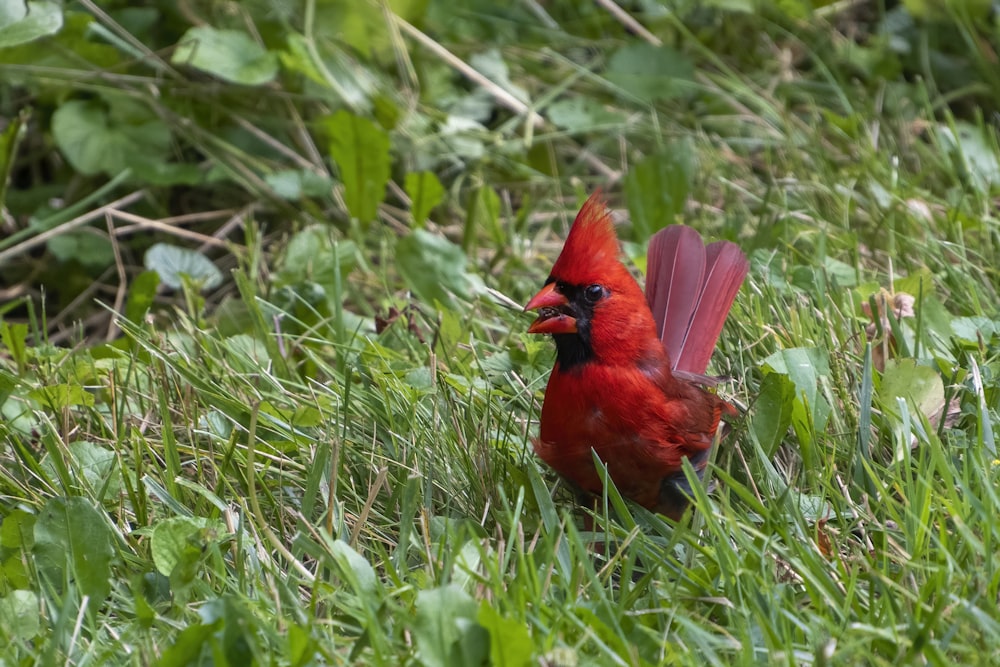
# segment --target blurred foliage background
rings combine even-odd
[[[27,1],[0,2],[0,664],[540,664],[995,664],[1000,661],[997,460],[994,432],[1000,401],[998,150],[1000,7],[990,1],[594,0]],[[695,519],[677,526],[626,504],[609,488],[586,533],[571,494],[532,457],[530,441],[552,354],[550,342],[526,335],[521,306],[544,279],[581,201],[600,187],[616,213],[625,256],[642,274],[646,240],[663,225],[680,221],[743,246],[753,266],[719,344],[712,371],[735,380],[721,391],[745,410],[713,462],[711,493],[695,485]]]

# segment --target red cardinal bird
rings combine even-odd
[[[654,235],[649,244],[646,296],[618,257],[619,246],[610,215],[597,193],[583,205],[544,287],[524,307],[539,313],[527,332],[554,336],[558,356],[546,389],[535,452],[552,468],[586,492],[598,494],[603,490],[590,450],[596,451],[621,494],[643,506],[677,520],[684,513],[690,488],[681,467],[686,457],[701,475],[722,415],[736,413],[733,407],[698,384],[711,383],[704,374],[727,314],[749,268],[746,258],[733,242],[718,242],[705,246],[697,232],[688,227],[673,224]]]

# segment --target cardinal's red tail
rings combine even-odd
[[[671,225],[656,233],[650,240],[647,263],[646,298],[656,322],[659,335],[669,356],[674,370],[697,375],[704,374],[729,311],[749,268],[747,258],[735,243],[721,240],[705,246],[698,232],[687,226]]]

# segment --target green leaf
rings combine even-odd
[[[327,120],[326,125],[330,138],[330,153],[337,166],[345,189],[344,196],[348,210],[352,216],[364,223],[372,221],[376,215],[378,206],[382,201],[390,174],[389,135],[371,121],[341,110]]]
[[[445,123],[439,127],[439,135],[448,151],[458,158],[469,161],[474,161],[483,158],[487,150],[484,141],[484,137],[488,136],[488,130],[479,122],[458,114],[453,108]],[[422,164],[432,163],[437,156],[425,155]]]
[[[326,45],[322,53],[314,48],[314,42],[292,32],[287,38],[286,49],[280,52],[281,63],[287,71],[299,73],[335,96],[337,106],[346,106],[352,109],[368,109],[371,105],[370,97],[377,91],[378,82],[376,76],[344,51],[336,47],[333,40]],[[338,26],[338,30],[343,30],[342,26]]]
[[[27,362],[27,349],[26,344],[29,327],[26,323],[14,323],[6,321],[0,321],[0,342],[7,351],[10,356],[16,363],[19,370],[23,369]]]
[[[215,659],[212,664],[230,666],[259,664],[254,659],[254,645],[256,641],[257,620],[247,607],[246,598],[227,594],[222,597],[209,600],[197,610],[204,626],[219,628],[221,623],[221,631],[212,639],[211,648]]]
[[[945,394],[943,382],[939,373],[933,368],[919,364],[913,359],[890,359],[886,363],[878,393],[881,404],[886,411],[899,417],[899,408],[896,399],[897,397],[905,399],[911,407],[929,418],[935,414],[939,415],[945,403]]]
[[[422,663],[429,667],[464,667],[484,664],[489,655],[489,634],[477,621],[477,605],[474,599],[454,584],[418,592],[416,600],[416,616],[412,629]]]
[[[364,59],[381,61],[386,65],[392,62],[394,40],[386,22],[382,3],[358,2],[354,0],[326,0],[316,5],[317,42],[334,42],[347,44]],[[425,11],[429,0],[388,0],[383,5],[388,11],[412,24],[418,24]]]
[[[973,316],[971,317],[955,317],[950,323],[950,329],[952,334],[961,340],[978,345],[980,340],[988,340],[999,332],[1000,328],[997,321],[981,316]]]
[[[617,124],[623,122],[623,115],[609,110],[591,98],[581,97],[574,97],[569,99],[557,101],[549,105],[546,110],[546,115],[551,122],[557,126],[570,132],[583,132],[592,131],[598,126]]]
[[[309,169],[294,170],[290,169],[275,172],[267,175],[263,178],[277,195],[288,200],[296,200],[306,197],[318,197],[330,193],[332,186],[332,180]]]
[[[0,209],[5,205],[7,188],[10,177],[13,170],[19,144],[26,133],[25,129],[31,116],[30,109],[23,109],[14,117],[10,119],[8,125],[0,134]]]
[[[323,72],[314,60],[310,47],[310,43],[304,36],[294,33],[290,33],[287,38],[287,49],[280,52],[279,56],[282,64],[286,71],[296,72],[304,76],[312,82],[321,86],[327,86],[328,82]]]
[[[500,226],[500,197],[492,187],[484,185],[477,189],[469,204],[463,244],[466,250],[472,249],[475,236],[475,230],[480,229],[486,230],[490,234],[495,246],[500,247],[504,242],[504,233]]]
[[[111,530],[103,513],[86,498],[76,496],[68,498],[50,498],[40,513],[34,527],[34,552],[40,570],[48,575],[52,584],[57,585],[68,579],[74,581],[82,594],[90,596],[97,606],[106,599],[110,592],[111,566],[115,551],[113,547],[117,539]]]
[[[782,355],[788,375],[796,385],[798,392],[812,395],[817,389],[818,376],[827,376],[830,372],[827,352],[816,348],[789,348],[782,351]]]
[[[417,228],[408,236],[399,240],[396,249],[397,269],[412,290],[424,301],[432,304],[436,302],[447,305],[453,304],[453,294],[467,299],[482,286],[481,281],[466,272],[466,256],[462,249],[445,238]]]
[[[217,620],[210,624],[194,624],[185,628],[177,634],[170,646],[165,649],[159,659],[155,664],[155,667],[188,667],[192,665],[211,664],[229,664],[222,661],[204,661],[200,659],[207,650],[206,645],[214,644],[213,640],[217,630],[223,625],[223,620]]]
[[[415,227],[422,227],[432,210],[443,201],[444,189],[436,175],[429,171],[407,173],[405,177],[405,190],[411,201],[411,213]]]
[[[645,158],[631,169],[625,180],[625,189],[636,242],[644,243],[653,233],[674,222],[683,211],[693,178],[695,167],[693,150],[687,141],[677,141],[664,149]]]
[[[469,60],[471,66],[492,81],[496,83],[515,98],[526,104],[531,104],[530,97],[526,90],[511,81],[508,67],[500,50],[494,47],[483,52],[472,55]]]
[[[240,333],[226,338],[222,341],[222,345],[230,355],[228,360],[236,371],[247,373],[259,372],[261,368],[267,368],[271,366],[271,359],[265,342],[249,334]]]
[[[997,154],[997,141],[992,131],[967,122],[956,121],[953,128],[944,124],[938,126],[938,133],[946,149],[950,150],[962,170],[977,190],[987,194],[991,187],[1000,185],[1000,159]]]
[[[330,546],[331,554],[346,578],[350,580],[357,594],[367,597],[374,597],[378,592],[378,580],[374,569],[368,561],[348,544],[342,540],[334,540]]]
[[[188,30],[178,43],[171,60],[175,64],[188,65],[230,82],[250,86],[262,85],[273,80],[278,73],[278,57],[242,31],[219,29],[208,26],[198,26]]]
[[[0,369],[0,408],[2,408],[7,400],[18,386],[17,376],[2,369]],[[4,323],[1,326],[8,324]]]
[[[616,84],[626,93],[647,104],[675,97],[690,89],[694,71],[692,62],[680,52],[665,46],[655,46],[642,42],[631,44],[620,49],[611,56],[606,74],[608,80]]]
[[[77,441],[67,445],[67,450],[72,463],[71,469],[75,472],[79,472],[83,477],[86,484],[79,487],[83,489],[89,489],[96,493],[105,490],[105,497],[113,498],[117,496],[120,490],[120,477],[118,473],[116,453],[88,441]],[[58,472],[50,456],[46,454],[41,463],[41,467],[54,479],[58,477]]]
[[[488,631],[490,638],[490,664],[495,667],[521,667],[530,664],[533,653],[533,642],[525,623],[513,619],[505,618],[492,606],[484,601],[480,606],[477,621]]]
[[[737,12],[749,14],[753,14],[757,11],[758,7],[757,3],[753,0],[703,0],[702,6],[715,8],[731,12]]]
[[[32,548],[34,543],[33,528],[36,521],[36,516],[23,510],[12,510],[0,523],[0,549],[7,550],[29,552]]]
[[[157,571],[174,581],[183,584],[193,579],[205,547],[218,541],[220,535],[226,534],[225,527],[221,522],[199,517],[171,517],[157,522],[153,529],[150,544],[151,555]]]
[[[817,348],[785,348],[774,353],[763,361],[763,365],[775,372],[787,375],[796,383],[797,392],[815,393],[817,376],[828,375],[830,371],[827,353]]]
[[[222,283],[222,274],[210,260],[196,251],[164,243],[157,243],[150,247],[145,254],[144,263],[146,269],[157,273],[161,282],[174,289],[180,289],[183,284],[182,276],[186,276],[191,280],[200,283],[202,289],[213,289]]]
[[[325,33],[321,36],[342,41],[366,58],[371,58],[373,54],[373,43],[383,43],[385,48],[392,48],[386,30],[386,25],[379,6],[368,3],[359,3],[348,0],[328,0],[317,4],[317,26]]]
[[[837,288],[851,288],[857,286],[858,282],[858,278],[856,268],[850,265],[828,256],[824,260],[824,270],[827,276]]]
[[[5,517],[0,525],[0,561],[0,589],[4,590],[33,588],[35,584],[35,569],[31,554],[34,543],[34,536],[33,532],[36,516],[23,510],[13,510]],[[4,627],[0,622],[0,628]]]
[[[320,649],[319,642],[311,636],[311,630],[309,625],[293,623],[288,626],[286,659],[291,667],[304,667],[315,664],[313,659],[316,653]]]
[[[137,323],[142,321],[154,301],[160,280],[158,273],[154,271],[142,271],[132,282],[129,289],[125,307],[125,316],[129,321]]]
[[[65,263],[73,260],[77,261],[85,267],[95,270],[100,270],[111,265],[115,259],[113,249],[108,239],[104,236],[96,233],[80,230],[60,234],[50,239],[47,244],[49,251],[61,262]]]
[[[55,34],[63,27],[63,17],[59,3],[44,1],[30,1],[26,3],[21,0],[0,0],[0,49],[11,47],[27,43],[46,36]]]
[[[57,145],[71,165],[82,174],[91,175],[102,173],[117,175],[125,169],[131,169],[137,177],[155,185],[192,184],[202,181],[202,173],[198,165],[168,162],[172,147],[172,138],[168,127],[147,109],[124,96],[108,94],[107,102],[74,100],[62,104],[52,117],[52,133]]]
[[[82,174],[91,175],[102,173],[114,174],[143,160],[148,161],[166,154],[170,145],[170,132],[163,123],[156,119],[145,120],[113,118],[101,103],[94,101],[72,100],[61,105],[55,112],[52,119],[52,131],[56,144],[73,167]]]
[[[957,20],[959,16],[970,25],[986,24],[990,21],[991,11],[996,6],[989,0],[963,0],[959,2],[932,0],[903,0],[902,4],[913,17],[922,21],[926,21],[928,25],[941,28],[948,24],[944,22]],[[939,52],[935,49],[937,57],[944,57],[945,54]]]
[[[795,400],[792,411],[792,424],[800,440],[807,445],[812,442],[814,433],[824,429],[830,414],[830,405],[819,391],[819,378],[830,374],[827,352],[816,348],[788,348],[776,352],[763,361],[763,365],[776,373],[787,375],[795,387]]]
[[[768,456],[772,455],[784,437],[791,423],[793,406],[795,395],[795,385],[787,376],[777,373],[768,373],[761,384],[753,415],[753,429],[759,443]]]
[[[284,256],[281,261],[276,283],[279,286],[294,286],[299,287],[307,283],[318,283],[323,289],[320,295],[330,299],[339,299],[340,295],[336,290],[357,263],[357,247],[352,241],[337,241],[328,225],[314,225],[299,232],[293,236],[286,247]]]
[[[28,642],[37,636],[41,626],[40,621],[41,617],[39,599],[34,592],[27,590],[13,590],[5,597],[0,598],[0,627],[4,628],[4,633],[7,637],[24,642]]]
[[[68,384],[64,383],[45,386],[28,392],[29,397],[47,407],[56,410],[77,406],[93,407],[94,403],[94,395],[89,392],[80,384]]]

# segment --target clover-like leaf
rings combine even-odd
[[[200,283],[203,289],[211,289],[217,287],[222,281],[222,275],[218,268],[205,256],[192,250],[164,243],[157,243],[148,249],[144,258],[144,264],[147,269],[157,273],[162,283],[174,289],[179,289],[183,283],[182,275],[186,275],[190,279]]]

